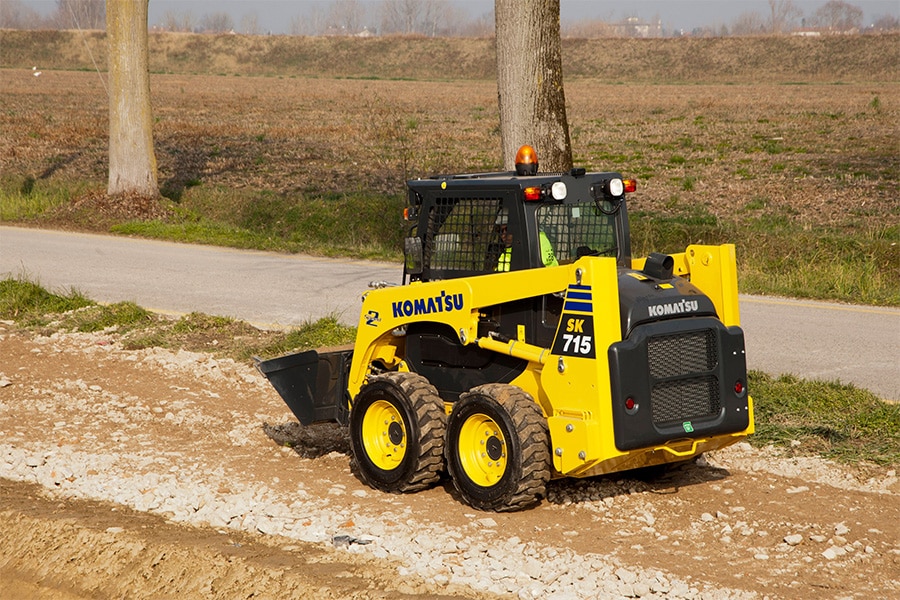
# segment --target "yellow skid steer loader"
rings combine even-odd
[[[738,441],[753,432],[753,404],[748,392],[744,340],[739,319],[734,245],[693,245],[678,253],[631,258],[626,194],[635,191],[635,182],[613,172],[530,173],[517,165],[515,172],[448,175],[409,181],[406,217],[413,224],[406,239],[402,285],[379,284],[363,296],[356,340],[352,349],[325,352],[307,351],[257,363],[302,424],[334,421],[348,426],[355,469],[366,484],[387,492],[414,492],[449,476],[465,503],[482,510],[513,511],[539,503],[551,478],[591,476],[687,460]]]

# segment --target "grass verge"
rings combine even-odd
[[[119,336],[126,350],[157,347],[213,353],[240,361],[248,361],[253,355],[268,358],[293,351],[351,343],[355,337],[355,328],[344,325],[334,316],[329,316],[285,332],[260,330],[244,322],[228,317],[212,316],[194,312],[175,319],[152,313],[132,302],[123,302],[107,305],[98,304],[76,291],[53,293],[23,277],[0,280],[0,319],[10,320],[45,335],[57,331],[88,332],[104,331]]]
[[[116,233],[175,241],[274,251],[299,252],[330,256],[347,256],[366,259],[398,259],[403,235],[402,217],[403,200],[399,197],[364,193],[301,195],[287,197],[268,191],[252,191],[197,187],[186,190],[175,207],[173,217],[167,220],[131,221],[114,225],[111,230]]]
[[[900,465],[900,404],[884,402],[869,391],[852,386],[831,382],[803,380],[788,374],[775,378],[754,370],[749,377],[754,402],[756,434],[749,439],[754,445],[763,446],[768,444],[815,453],[838,461],[853,463],[865,461],[883,465]]]
[[[265,332],[235,319],[194,313],[175,319],[155,315],[129,302],[106,306],[98,305],[77,292],[55,294],[20,277],[0,281],[0,319],[11,320],[44,334],[54,331],[107,331],[119,334],[126,349],[157,347],[211,352],[240,361],[248,361],[255,355],[269,358],[293,351],[347,344],[355,339],[355,328],[342,325],[333,315],[286,332]],[[851,464],[867,462],[885,466],[900,464],[900,404],[886,403],[867,390],[832,382],[802,380],[792,376],[772,377],[754,370],[750,375],[750,387],[754,400],[757,433],[748,440],[756,446],[776,445],[794,453],[811,453]]]
[[[26,326],[38,325],[46,323],[51,315],[61,314],[95,305],[93,301],[78,292],[73,290],[62,294],[51,293],[39,285],[28,280],[24,277],[16,278],[8,278],[0,281],[0,318],[16,321]]]
[[[876,228],[846,226],[805,228],[784,218],[762,217],[727,222],[710,214],[701,207],[684,213],[662,216],[639,212],[631,215],[633,256],[644,256],[651,252],[681,252],[688,244],[699,243],[715,244],[732,243],[736,246],[740,292],[749,293],[846,302],[865,305],[900,306],[900,230],[897,225],[887,225]]]
[[[743,215],[731,221],[714,216],[701,205],[664,215],[634,210],[631,215],[632,256],[644,256],[651,252],[679,252],[691,243],[732,243],[736,245],[740,291],[746,293],[837,301],[868,305],[900,306],[900,228],[895,223],[876,226],[845,223],[838,226],[803,226],[784,214]],[[393,261],[399,262],[405,227],[401,218],[403,198],[361,193],[320,195],[289,198],[266,191],[207,189],[201,186],[187,190],[167,220],[132,220],[111,225],[111,232],[165,240],[240,248]],[[40,224],[42,207],[54,207],[62,201],[54,193],[34,192],[18,214]],[[11,212],[15,198],[0,195],[0,213]],[[79,216],[67,213],[64,218],[72,222]]]
[[[33,219],[51,212],[65,205],[88,189],[88,183],[51,184],[43,180],[37,179],[32,176],[21,178],[2,176],[0,180],[0,222],[6,222]]]
[[[630,215],[632,256],[645,256],[651,252],[681,252],[689,243],[736,244],[740,290],[744,293],[827,300],[879,306],[900,306],[900,226],[890,223],[876,226],[850,221],[833,226],[810,227],[794,221],[789,214],[773,213],[748,214],[729,219],[714,216],[702,205],[661,214],[633,210]],[[406,225],[401,217],[404,198],[361,192],[342,194],[278,194],[265,190],[236,190],[199,186],[185,190],[178,203],[165,201],[171,210],[167,219],[113,220],[108,230],[125,235],[218,246],[399,262]],[[56,218],[63,226],[97,221],[90,213],[98,207],[87,207],[84,215],[64,209],[67,201],[59,190],[44,190],[26,195],[0,194],[0,214],[18,214],[16,220],[53,225]],[[55,217],[54,207],[62,207]]]

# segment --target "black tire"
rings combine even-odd
[[[530,507],[539,503],[546,493],[546,485],[550,478],[552,464],[550,451],[548,426],[540,408],[529,394],[517,387],[504,384],[487,384],[475,388],[460,396],[448,420],[445,448],[445,461],[454,485],[464,502],[477,509],[488,511],[514,511]]]
[[[437,482],[443,470],[443,444],[447,419],[443,402],[436,390],[425,378],[414,373],[391,372],[377,376],[362,388],[354,400],[350,412],[349,431],[354,470],[363,482],[376,489],[396,493],[414,492],[428,487]]]

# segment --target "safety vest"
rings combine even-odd
[[[558,266],[558,261],[556,257],[551,243],[544,232],[540,230],[539,234],[541,257],[544,266]],[[501,254],[498,260],[496,272],[506,272],[510,270],[512,248],[508,246]]]

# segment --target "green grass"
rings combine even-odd
[[[900,404],[885,402],[866,390],[838,383],[806,380],[787,375],[776,378],[754,371],[749,376],[755,411],[756,433],[750,437],[751,443],[757,446],[773,445],[810,452],[844,462],[854,463],[864,461],[884,465],[900,465]]]
[[[696,243],[704,243],[715,244],[730,241],[720,220],[700,206],[690,206],[673,215],[663,215],[637,211],[630,213],[632,256],[645,256],[651,252],[682,252],[687,244]],[[673,199],[669,204],[673,209],[677,209],[679,202]]]
[[[197,312],[193,312],[179,318],[172,328],[173,333],[180,334],[188,334],[200,332],[218,331],[225,330],[237,323],[234,318],[228,317],[212,316]]]
[[[349,344],[355,339],[356,328],[343,325],[333,315],[314,321],[310,321],[288,331],[261,331],[242,321],[227,317],[212,316],[195,312],[181,317],[176,321],[160,319],[151,325],[128,335],[123,344],[128,350],[150,347],[183,348],[195,351],[211,352],[240,361],[248,361],[253,357],[269,358],[297,351]]]
[[[47,314],[58,314],[76,310],[95,305],[93,301],[74,290],[61,294],[51,292],[24,277],[0,280],[0,318],[14,321],[27,325],[40,324]]]
[[[66,204],[87,189],[87,184],[65,183],[52,183],[29,176],[16,178],[5,176],[0,178],[0,222],[5,222],[38,217]]]
[[[246,356],[259,356],[263,358],[269,358],[293,351],[340,346],[352,343],[356,336],[356,328],[341,324],[333,315],[318,320],[305,323],[303,325],[273,339],[267,343],[246,350]]]
[[[84,332],[94,332],[110,328],[125,332],[153,320],[152,314],[134,303],[126,301],[108,305],[99,305],[76,290],[60,293],[51,292],[24,277],[0,279],[0,318],[12,320],[25,326],[46,327],[52,325],[54,329]]]
[[[798,232],[793,225],[770,222],[757,228],[747,227],[747,235],[738,246],[740,285],[742,292],[844,301],[860,304],[896,306],[900,304],[900,290],[897,267],[900,262],[897,227],[884,227],[876,230],[822,229]]]
[[[183,191],[172,218],[167,221],[133,221],[114,225],[111,229],[116,233],[168,240],[242,248],[376,259],[399,260],[404,230],[402,216],[403,200],[399,197],[368,193],[279,195],[270,191],[249,191],[197,186]]]
[[[357,328],[344,325],[333,315],[303,324],[289,331],[262,331],[244,322],[228,317],[212,316],[195,312],[173,319],[151,313],[131,301],[102,306],[77,292],[56,293],[48,291],[38,284],[21,277],[0,280],[0,319],[10,320],[44,334],[59,331],[94,332],[108,330],[119,334],[126,349],[157,347],[212,352],[237,360],[248,361],[253,355],[268,358],[294,351],[353,343]]]
[[[83,332],[94,332],[109,329],[124,332],[152,322],[154,318],[150,312],[131,301],[125,301],[109,305],[95,305],[71,312],[64,316],[59,322],[60,328]]]
[[[657,215],[639,211],[631,214],[633,256],[644,256],[651,252],[680,252],[689,244],[698,243],[711,244],[734,243],[736,247],[740,292],[840,301],[869,305],[900,306],[900,228],[893,224],[877,228],[827,227],[804,228],[796,224],[788,210],[770,211],[736,221],[727,221],[710,214],[702,206],[692,206],[672,215]],[[747,212],[762,209],[766,203],[764,199],[754,198],[746,206]]]

